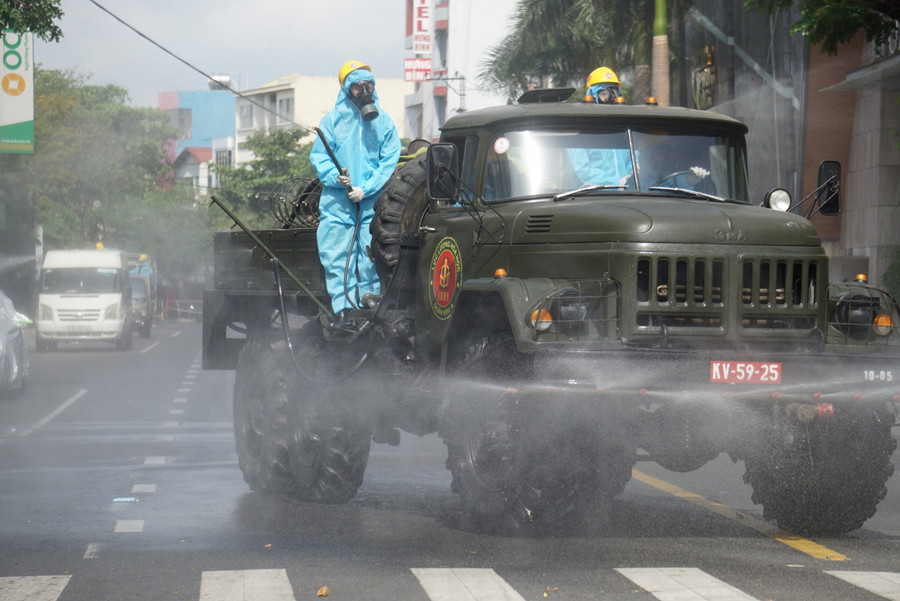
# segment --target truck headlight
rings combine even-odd
[[[119,309],[119,304],[117,303],[108,306],[105,311],[104,318],[108,320],[114,320],[118,319]]]

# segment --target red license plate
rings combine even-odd
[[[780,384],[782,369],[781,363],[775,362],[713,361],[710,364],[710,382]]]

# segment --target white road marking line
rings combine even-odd
[[[174,338],[180,335],[181,333],[181,331],[177,331],[172,334],[171,334],[170,338]]]
[[[179,422],[175,421],[171,421],[169,422],[163,422],[162,426],[167,428],[171,427],[175,427],[179,426]]]
[[[524,601],[523,597],[504,580],[491,569],[465,568],[410,568],[413,573],[419,581],[421,586],[432,601]]]
[[[176,436],[172,435],[160,435],[155,438],[155,442],[162,443],[174,442]]]
[[[83,557],[85,559],[95,559],[99,557],[99,553],[100,547],[99,543],[90,543],[87,547]]]
[[[753,597],[710,575],[697,568],[616,568],[615,570],[648,592],[661,601],[756,601]]]
[[[160,344],[160,343],[161,342],[157,341],[147,347],[141,350],[140,353],[145,353],[149,351]]]
[[[186,403],[188,399],[187,398],[179,397],[178,398],[174,398],[173,401],[175,403]]]
[[[138,533],[143,532],[144,524],[144,520],[117,520],[114,530],[117,533]]]
[[[844,571],[825,571],[825,573],[836,577],[855,586],[862,588],[872,593],[892,601],[900,601],[900,573],[886,572]]]
[[[199,601],[295,601],[291,584],[284,569],[259,569],[255,570],[213,571],[202,571]]]
[[[144,465],[163,465],[167,462],[167,457],[163,456],[149,456],[144,459]]]
[[[38,429],[60,414],[72,404],[82,397],[88,391],[85,389],[80,390],[49,414],[29,428],[20,433],[19,436],[24,437],[29,435]]]
[[[135,494],[151,494],[156,492],[157,484],[134,484],[130,493]]]
[[[56,601],[63,591],[72,575],[45,575],[43,576],[6,577],[0,577],[0,598],[4,601]]]
[[[180,415],[184,414],[184,410],[180,409],[173,409],[169,411],[170,416],[171,415]]]
[[[191,388],[189,387],[185,388],[181,388],[176,391],[179,393],[187,393],[191,391]]]

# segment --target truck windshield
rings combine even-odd
[[[671,189],[685,189],[742,202],[749,202],[744,142],[740,136],[726,133],[700,133],[660,130],[642,130],[596,131],[572,129],[567,131],[534,129],[510,131],[494,136],[487,154],[482,183],[482,196],[488,201],[545,195],[556,195],[588,185],[608,187],[610,191],[672,194]],[[634,169],[633,158],[639,167]]]
[[[119,291],[119,271],[114,268],[98,268],[94,267],[88,268],[78,267],[80,268],[47,268],[43,270],[41,281],[41,292],[52,294],[89,294],[114,293]]]

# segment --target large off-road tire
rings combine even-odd
[[[530,372],[530,359],[518,353],[511,335],[506,332],[483,339],[466,350],[458,375],[453,376],[459,383],[448,398],[441,416],[440,433],[448,449],[447,467],[452,475],[451,489],[459,495],[464,519],[475,529],[506,534],[535,535],[594,520],[593,512],[621,490],[630,477],[635,454],[600,439],[597,430],[579,427],[545,430],[546,421],[533,420],[514,387],[516,382],[524,382]]]
[[[415,231],[418,227],[427,204],[425,155],[423,154],[397,167],[374,205],[375,214],[370,226],[372,236],[371,251],[376,270],[384,286],[388,282],[396,267],[399,256],[401,232]]]
[[[781,528],[798,534],[824,536],[842,534],[858,528],[875,513],[877,505],[887,492],[885,484],[894,471],[889,458],[897,445],[891,434],[892,416],[861,407],[855,408],[835,408],[834,418],[824,421],[818,420],[808,424],[778,425],[771,432],[776,435],[761,443],[758,450],[745,460],[746,469],[744,480],[753,486],[753,501],[762,505],[766,519],[773,521]]]
[[[345,345],[342,341],[326,342],[321,335],[321,329],[317,323],[311,323],[292,341],[302,372],[295,372],[299,384],[289,415],[290,438],[288,445],[290,470],[294,481],[296,498],[306,501],[328,503],[345,502],[354,496],[362,483],[371,445],[371,430],[360,408],[342,394],[341,369],[348,368],[348,361],[337,345]]]
[[[287,421],[291,387],[284,359],[291,359],[284,352],[279,355],[264,341],[251,339],[241,351],[236,369],[234,391],[234,421],[235,441],[239,464],[245,480],[254,491],[264,494],[292,495],[295,487],[289,468],[288,450],[289,430]]]

